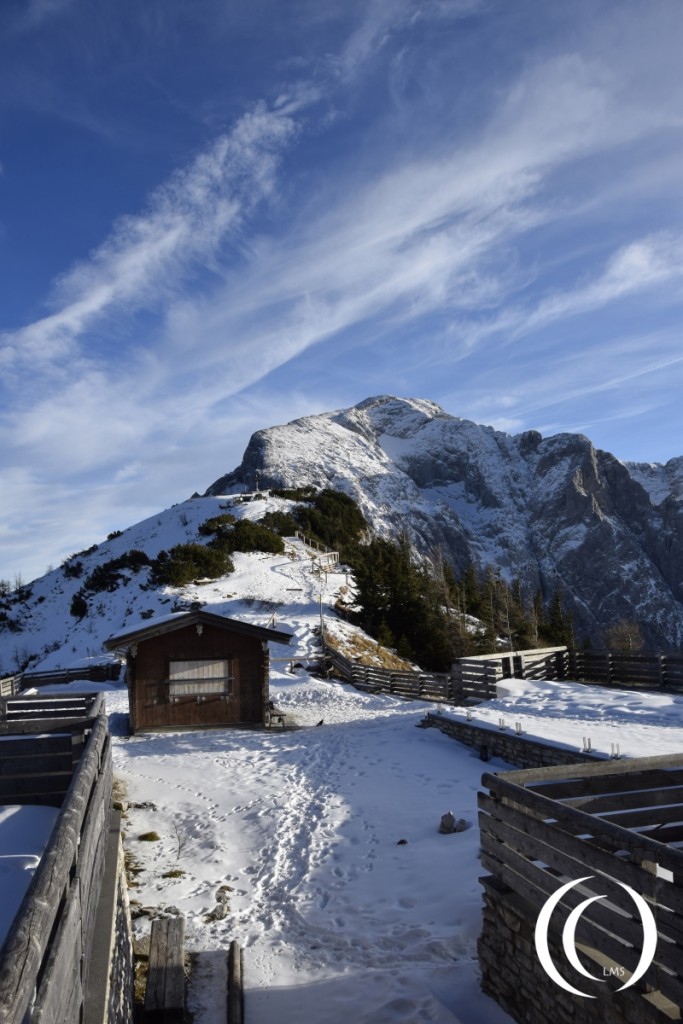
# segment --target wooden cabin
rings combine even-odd
[[[292,638],[291,634],[254,625],[201,610],[193,610],[150,619],[146,624],[110,637],[105,644],[106,649],[126,657],[131,731],[196,728],[220,726],[264,724],[269,700],[269,642],[288,644]]]

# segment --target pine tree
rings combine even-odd
[[[545,630],[545,639],[551,646],[558,646],[562,645],[573,646],[573,626],[571,617],[564,614],[562,593],[560,589],[556,589],[551,600]]]

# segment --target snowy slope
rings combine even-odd
[[[292,503],[275,498],[235,504],[223,496],[191,499],[138,524],[98,546],[94,552],[77,556],[85,567],[79,578],[66,577],[62,566],[35,581],[22,591],[4,602],[13,626],[0,629],[0,672],[10,674],[32,654],[31,669],[69,668],[93,661],[105,661],[111,657],[102,652],[105,639],[124,629],[144,625],[146,618],[184,609],[197,600],[209,611],[263,625],[276,622],[295,634],[295,641],[284,651],[273,650],[274,656],[305,655],[315,649],[314,629],[320,622],[321,600],[325,617],[335,620],[333,607],[341,588],[349,585],[348,575],[342,571],[322,577],[313,573],[310,553],[296,540],[287,541],[288,555],[234,554],[235,572],[218,580],[176,588],[151,588],[148,583],[149,569],[122,571],[120,584],[113,591],[102,592],[88,598],[89,612],[81,621],[69,613],[72,599],[94,568],[133,550],[141,550],[151,557],[180,543],[207,541],[198,534],[198,526],[229,508],[235,517],[258,519],[267,511],[288,509]]]
[[[653,504],[658,505],[668,499],[672,499],[677,502],[683,501],[683,457],[679,457],[669,460],[666,464],[652,463],[625,463],[632,477],[640,483],[650,496]]]

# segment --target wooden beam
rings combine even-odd
[[[233,940],[230,945],[228,957],[228,992],[227,1015],[227,1024],[243,1024],[244,1013],[243,964],[241,947],[237,941]]]
[[[185,994],[184,957],[184,941],[185,921],[183,917],[156,918],[152,923],[148,974],[144,1008],[145,1012],[145,1021],[151,1024],[180,1024],[184,1019]]]

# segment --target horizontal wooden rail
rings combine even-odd
[[[93,934],[96,906],[103,869],[107,825],[111,807],[112,773],[110,741],[106,716],[100,715],[94,722],[87,721],[82,724],[88,737],[61,803],[61,809],[49,841],[0,952],[0,1020],[5,1024],[31,1024],[45,1021],[78,1022],[83,1001],[83,986]],[[0,748],[29,743],[28,735],[17,740],[7,739],[0,743]],[[46,751],[41,730],[41,756],[50,756]],[[47,738],[51,742],[58,739],[54,734]]]
[[[14,696],[0,698],[0,735],[36,732],[35,723],[41,723],[41,731],[54,731],[54,726],[64,726],[69,722],[82,724],[86,721],[94,721],[104,710],[104,695],[100,693],[83,695],[21,694]]]
[[[100,682],[115,681],[119,679],[121,671],[121,664],[117,661],[110,661],[92,665],[62,669],[35,671],[27,671],[22,674],[22,688],[38,687],[46,685],[66,683],[78,680],[86,680],[94,682]]]

